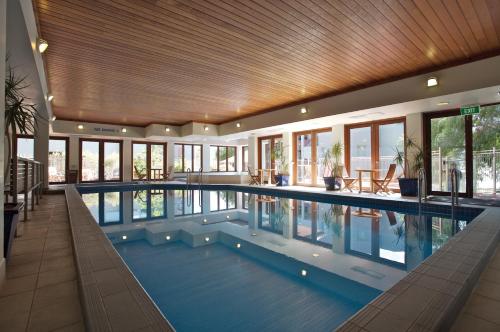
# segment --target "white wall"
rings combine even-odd
[[[1,61],[0,70],[0,102],[0,127],[0,171],[0,188],[4,188],[4,132],[5,110],[5,102],[4,104],[5,96],[5,62],[4,60],[6,56],[6,22],[7,0],[0,0],[0,57]],[[5,261],[3,247],[4,249],[4,204],[4,195],[3,190],[0,193],[0,268],[0,288],[5,280]]]

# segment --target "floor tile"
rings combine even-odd
[[[35,289],[38,275],[34,274],[35,275],[31,275],[15,278],[5,280],[3,287],[0,291],[0,297],[6,296],[18,293],[29,291]]]
[[[43,272],[42,271],[39,275],[37,287],[39,288],[60,283],[77,279],[77,273],[75,267],[68,267],[64,268],[60,268],[60,269]]]

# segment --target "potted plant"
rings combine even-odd
[[[325,152],[323,156],[322,164],[324,168],[324,174],[323,178],[327,190],[340,190],[342,182],[342,172],[344,166],[341,161],[343,150],[343,146],[341,142],[336,142],[327,150]]]
[[[410,138],[405,138],[405,145],[407,158],[406,159],[404,150],[401,150],[396,147],[396,153],[394,160],[398,166],[402,167],[404,173],[398,178],[400,190],[402,196],[417,196],[418,192],[418,172],[423,166],[424,155],[422,149],[415,141]]]
[[[289,186],[289,166],[287,158],[285,151],[286,148],[281,141],[275,145],[273,153],[273,157],[275,164],[276,170],[276,174],[274,178],[276,186]]]
[[[36,135],[38,119],[38,112],[35,105],[29,102],[30,98],[26,97],[25,92],[30,87],[25,77],[19,77],[15,75],[11,67],[9,65],[5,81],[5,133],[7,144],[7,153],[4,174],[4,178],[7,183],[10,179],[10,172],[12,160],[12,145],[18,132],[21,134],[31,134]],[[9,252],[16,229],[19,211],[23,209],[23,203],[4,203],[4,227],[5,249],[6,257],[8,257]]]

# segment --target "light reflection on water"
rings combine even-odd
[[[293,239],[330,249],[337,253],[357,256],[408,271],[414,268],[422,261],[443,245],[452,236],[466,226],[467,221],[463,220],[453,222],[448,218],[432,214],[416,215],[373,208],[364,208],[335,204],[276,197],[229,191],[169,190],[146,190],[115,192],[83,193],[82,198],[92,214],[101,226],[117,225],[138,222],[158,221],[169,222],[190,220],[189,216],[207,216],[220,214],[226,211],[239,211],[239,219],[225,221],[246,227],[250,224],[264,231],[282,235],[284,239]]]

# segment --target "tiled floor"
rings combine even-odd
[[[78,292],[77,277],[73,255],[70,229],[64,195],[45,195],[28,221],[24,225],[24,236],[15,239],[12,250],[12,255],[7,265],[7,279],[3,287],[0,291],[0,331],[84,331],[83,319]]]
[[[488,331],[500,331],[500,243],[497,248],[496,252],[486,268],[482,273],[479,281],[461,312],[458,317],[453,326],[452,331],[458,332],[479,331],[483,332]]]

